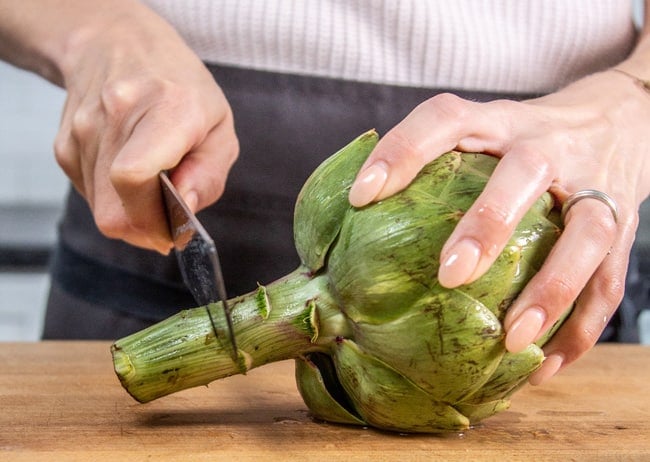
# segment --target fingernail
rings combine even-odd
[[[165,244],[161,244],[159,248],[157,249],[159,253],[160,253],[165,256],[169,255],[172,249],[173,249],[173,245],[172,245],[168,243],[163,243]]]
[[[360,207],[366,205],[375,199],[384,187],[388,177],[388,170],[387,165],[383,162],[377,162],[364,170],[355,181],[350,190],[349,196],[349,200],[352,205],[356,207]]]
[[[438,274],[438,279],[441,285],[448,288],[453,288],[461,285],[467,282],[476,270],[481,254],[480,246],[474,241],[470,239],[464,239],[453,246],[447,254],[441,264]]]
[[[546,314],[541,308],[529,308],[521,314],[518,318],[514,320],[507,333],[505,341],[505,345],[508,351],[512,353],[516,353],[524,349],[535,341],[546,319]]]
[[[539,369],[538,369],[530,375],[528,380],[531,385],[537,386],[548,380],[558,372],[564,361],[564,355],[557,353],[548,355],[546,358]]]
[[[168,255],[171,251],[173,249],[173,245],[170,241],[162,239],[154,238],[147,238],[146,241],[147,242],[146,247],[154,250],[159,253],[163,255]]]
[[[527,308],[521,304],[517,304],[515,301],[508,309],[505,317],[503,321],[503,326],[506,331],[510,331],[511,327],[513,323]]]

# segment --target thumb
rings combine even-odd
[[[196,212],[210,205],[220,198],[225,188],[228,174],[239,153],[239,144],[231,121],[225,121],[216,127],[209,133],[201,144],[185,155],[180,163],[176,166],[171,174],[172,181],[190,209]]]

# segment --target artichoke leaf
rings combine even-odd
[[[463,293],[472,298],[481,301],[482,305],[489,309],[499,320],[503,319],[506,310],[512,302],[510,297],[512,293],[511,287],[512,281],[521,271],[521,247],[514,245],[507,245],[486,273],[481,277],[475,281],[459,288]]]
[[[314,273],[323,267],[330,247],[338,234],[343,218],[351,207],[348,198],[348,193],[356,174],[378,141],[378,134],[372,130],[361,135],[326,160],[310,175],[298,196],[294,213],[294,239],[297,251],[302,263]]]
[[[478,178],[481,183],[484,184],[488,181],[499,160],[497,157],[487,154],[466,152],[462,153],[465,163],[464,171],[471,177]]]
[[[315,418],[333,422],[358,425],[367,425],[357,414],[351,406],[336,376],[336,372],[330,358],[326,354],[316,353],[297,358],[295,372],[298,390],[303,400]]]
[[[345,215],[338,239],[328,261],[328,271],[347,316],[358,322],[376,323],[401,317],[402,309],[432,290],[439,267],[440,250],[460,219],[481,193],[497,159],[484,155],[449,152],[427,165],[406,190],[369,207],[351,210]],[[548,196],[543,196],[528,213],[490,273],[467,287],[467,292],[488,297],[484,303],[500,318],[512,299],[508,288],[513,278],[521,281],[517,293],[534,272],[527,268],[523,273],[519,264],[524,253],[528,254],[536,247],[541,235],[545,240],[538,254],[544,254],[558,237],[558,228],[544,217],[549,211]],[[528,228],[534,225],[539,229],[533,233]],[[508,297],[508,303],[501,302]]]
[[[334,349],[333,358],[340,382],[347,393],[356,410],[367,423],[381,429],[406,432],[429,432],[456,431],[468,428],[469,420],[451,406],[434,398],[398,372],[372,355],[365,353],[351,340],[343,339],[338,342]]]
[[[461,404],[478,404],[491,401],[500,400],[509,397],[526,379],[529,375],[541,365],[544,359],[544,353],[539,347],[534,344],[517,353],[506,352],[499,364],[490,378],[483,386],[472,395],[467,397],[461,401]]]
[[[472,425],[488,417],[508,409],[510,406],[510,400],[504,399],[502,400],[498,400],[477,404],[471,404],[461,403],[455,406],[457,410],[467,417]]]
[[[355,340],[364,351],[371,351],[375,357],[386,363],[440,401],[455,402],[473,393],[489,380],[505,352],[502,327],[495,315],[477,300],[458,290],[441,289],[436,293],[417,302],[408,314],[390,322],[379,324],[357,324],[353,326]]]
[[[434,284],[439,264],[439,250],[457,222],[456,218],[446,205],[427,201],[407,202],[402,194],[395,200],[389,199],[375,204],[368,208],[351,210],[344,219],[336,245],[332,250],[328,262],[328,273],[346,315],[356,322],[379,322],[399,318],[405,308],[430,291]],[[378,232],[379,224],[382,231]]]
[[[328,271],[347,315],[356,321],[377,322],[401,316],[401,308],[414,302],[432,289],[439,266],[440,250],[460,219],[484,188],[485,182],[497,161],[488,156],[462,155],[457,152],[450,152],[441,156],[425,167],[408,187],[399,194],[360,209],[351,209],[344,217],[339,236],[328,261]],[[479,168],[485,173],[478,177],[472,172]],[[362,292],[357,287],[365,287]]]
[[[540,269],[546,257],[557,240],[562,230],[554,221],[554,209],[550,208],[552,205],[549,193],[544,193],[534,204],[531,209],[522,219],[516,228],[513,240],[515,244],[522,248],[522,257],[533,269],[532,274]]]

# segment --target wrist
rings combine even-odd
[[[151,16],[158,17],[149,8],[136,0],[116,0],[109,2],[93,0],[70,0],[63,2],[40,2],[36,0],[26,0],[22,2],[14,2],[7,0],[0,0],[0,58],[16,66],[34,72],[55,84],[64,86],[68,74],[75,73],[76,63],[93,44],[94,38],[107,34],[108,30],[121,23],[135,31],[142,29],[141,20],[145,25]],[[112,39],[119,40],[119,36],[114,35]]]
[[[639,80],[639,81],[646,82],[650,81],[650,34],[646,34],[642,35],[636,47],[628,57],[613,68],[618,71],[626,74]]]
[[[92,61],[91,65],[96,66],[98,62],[105,64],[112,62],[125,63],[127,56],[142,58],[151,54],[154,50],[171,49],[176,42],[182,42],[176,31],[162,18],[153,11],[138,2],[123,1],[118,8],[116,3],[110,3],[108,7],[93,15],[88,15],[67,33],[53,54],[54,60],[62,75],[64,84],[78,75],[79,69],[89,65],[86,61]]]
[[[613,68],[609,71],[615,72],[626,77],[633,83],[646,92],[650,95],[650,80],[643,79],[625,70],[618,67]]]

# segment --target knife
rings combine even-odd
[[[159,175],[170,233],[174,244],[176,254],[183,279],[198,305],[205,306],[215,334],[219,338],[228,337],[228,341],[222,343],[229,351],[234,362],[238,362],[238,352],[234,334],[230,308],[228,303],[223,275],[216,247],[212,239],[197,218],[191,211],[170,180],[166,172],[161,172]],[[221,300],[225,319],[226,332],[220,329],[208,306]]]

